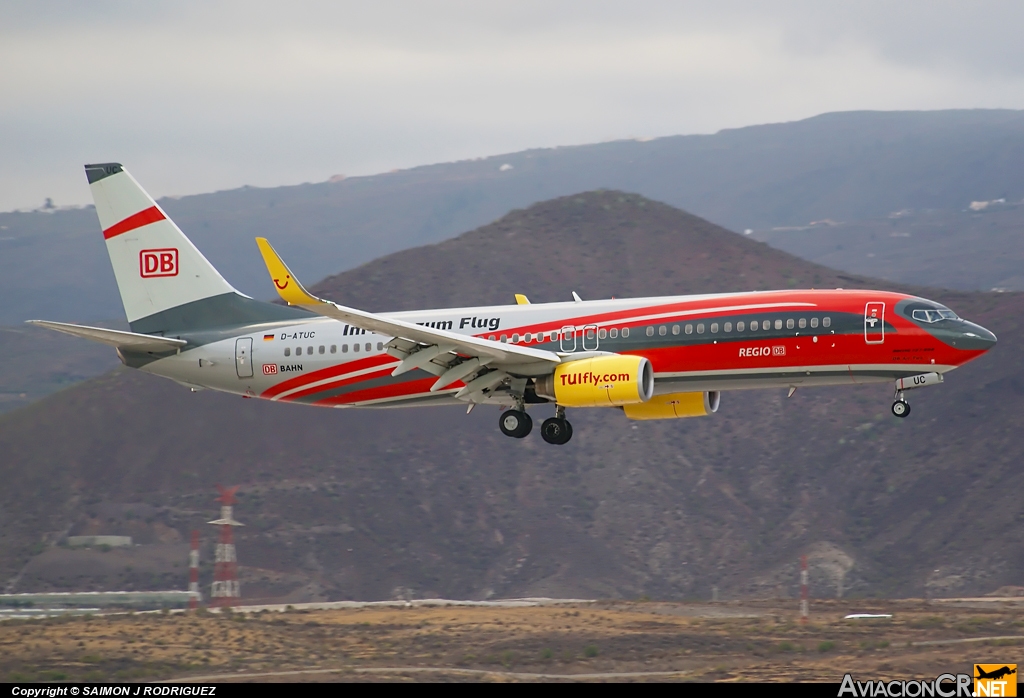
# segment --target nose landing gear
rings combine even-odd
[[[900,418],[905,418],[910,414],[911,408],[904,396],[903,391],[897,389],[891,409],[893,415]]]
[[[909,405],[904,396],[904,391],[917,388],[941,384],[944,382],[943,375],[937,372],[929,372],[929,373],[914,375],[895,380],[895,388],[894,401],[891,408],[893,415],[900,418],[904,418],[908,416],[911,410]]]

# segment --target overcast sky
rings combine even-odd
[[[49,196],[59,205],[90,202],[82,163],[122,161],[155,196],[188,194],[249,185],[268,186],[324,180],[335,174],[358,175],[525,149],[626,138],[714,132],[723,128],[799,119],[830,111],[859,109],[1024,108],[1024,3],[928,0],[645,2],[474,1],[189,2],[3,0],[0,4],[0,210],[37,207]]]

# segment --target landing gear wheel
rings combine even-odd
[[[555,445],[561,445],[567,443],[572,435],[572,429],[570,424],[567,420],[554,417],[544,420],[541,426],[541,433],[542,437],[547,443]]]
[[[499,427],[503,434],[510,437],[517,438],[523,438],[531,432],[533,424],[531,417],[525,411],[515,410],[508,410],[501,414],[499,421]]]
[[[906,418],[909,414],[911,410],[909,403],[902,400],[895,400],[892,405],[891,410],[894,416],[901,418]]]

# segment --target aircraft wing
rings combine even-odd
[[[29,320],[28,323],[75,336],[131,351],[150,352],[164,352],[173,351],[188,344],[185,340],[148,335],[123,331],[42,320]]]
[[[390,343],[391,354],[403,359],[393,376],[418,367],[440,375],[432,390],[437,390],[458,380],[464,380],[468,384],[456,396],[472,399],[474,393],[492,388],[511,374],[543,375],[563,360],[558,354],[549,351],[494,341],[419,325],[347,307],[313,296],[302,285],[265,238],[255,238],[279,296],[288,303],[366,330],[393,337],[397,340]],[[485,373],[484,367],[499,370]],[[472,374],[480,374],[473,380],[468,380]]]

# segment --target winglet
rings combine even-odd
[[[271,278],[280,297],[291,305],[303,306],[316,305],[324,302],[320,299],[315,297],[306,290],[265,238],[257,237],[256,241]]]
[[[515,300],[518,305],[529,305],[530,303],[529,299],[523,294],[515,294]]]

